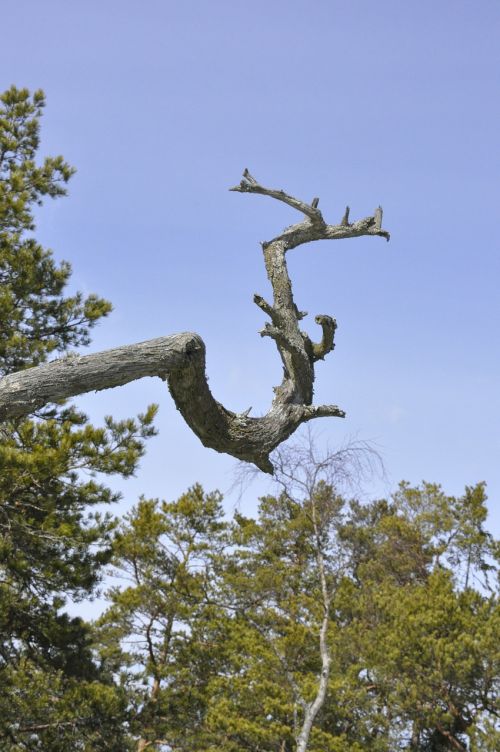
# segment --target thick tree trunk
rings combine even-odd
[[[0,420],[29,415],[46,404],[88,392],[116,387],[146,376],[156,376],[166,381],[177,407],[188,424],[205,446],[254,464],[265,472],[272,473],[271,452],[303,423],[314,418],[330,416],[344,417],[344,412],[335,405],[312,406],[314,374],[314,364],[334,348],[335,320],[323,314],[315,317],[322,330],[322,340],[314,344],[307,334],[300,330],[299,322],[306,315],[295,306],[286,263],[286,253],[299,245],[321,239],[338,239],[368,235],[376,235],[389,239],[388,233],[381,229],[382,211],[378,208],[373,216],[350,224],[348,208],[339,226],[324,223],[316,198],[309,205],[281,191],[264,188],[245,170],[242,182],[231,190],[266,195],[286,203],[304,214],[305,220],[288,228],[273,240],[262,244],[267,274],[273,289],[273,306],[256,294],[253,301],[271,318],[260,334],[274,339],[283,364],[283,381],[275,390],[275,396],[270,411],[264,417],[249,417],[248,413],[234,413],[215,400],[209,389],[205,369],[205,347],[201,338],[195,333],[176,334],[84,356],[70,355],[46,364],[9,375],[0,380]]]

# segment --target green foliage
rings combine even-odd
[[[75,601],[92,597],[111,554],[111,540],[115,524],[110,516],[95,509],[119,498],[102,480],[103,476],[131,476],[144,450],[144,440],[153,434],[154,405],[135,420],[116,421],[107,417],[102,428],[90,425],[85,415],[71,407],[60,405],[47,408],[39,415],[2,424],[0,433],[0,750],[127,750],[123,725],[125,697],[110,675],[98,667],[92,649],[92,630],[83,620],[70,618],[63,610],[68,597]],[[42,248],[31,235],[34,229],[34,211],[44,198],[62,196],[73,171],[60,156],[36,162],[44,95],[12,88],[0,96],[0,375],[38,364],[51,355],[88,342],[90,328],[111,310],[110,304],[96,296],[64,295],[71,266],[56,263],[50,251]]]
[[[73,407],[57,404],[26,420],[11,421],[0,426],[0,752],[47,750],[54,752],[85,751],[293,752],[308,708],[318,694],[319,678],[324,666],[318,644],[324,626],[330,666],[326,699],[314,722],[307,746],[309,752],[446,752],[493,752],[499,748],[500,612],[498,601],[499,544],[487,530],[485,484],[467,488],[461,497],[446,496],[438,485],[401,486],[393,497],[365,504],[340,498],[332,485],[320,479],[324,465],[300,468],[305,456],[290,457],[287,492],[261,499],[256,520],[236,513],[230,522],[224,518],[220,493],[206,494],[198,484],[173,503],[145,499],[119,524],[100,507],[119,499],[104,481],[110,475],[131,476],[144,451],[144,440],[154,434],[154,405],[135,420],[107,419],[97,428]],[[97,296],[65,295],[71,266],[59,262],[33,238],[35,212],[46,197],[61,197],[74,170],[59,156],[36,162],[44,94],[11,88],[0,97],[0,376],[36,364],[88,342],[91,329],[112,307]],[[118,578],[109,593],[109,607],[95,626],[67,615],[66,598],[78,601],[95,596],[107,563]],[[291,490],[301,487],[304,492],[295,499]]]
[[[452,749],[475,749],[485,728],[489,727],[485,749],[495,751],[499,737],[492,724],[499,709],[500,656],[498,636],[500,632],[500,613],[498,601],[498,545],[484,528],[487,513],[484,483],[467,489],[462,497],[445,496],[439,486],[428,484],[415,488],[402,484],[390,503],[379,501],[364,508],[354,503],[350,520],[340,534],[351,555],[353,580],[344,597],[344,607],[347,617],[345,636],[358,657],[362,673],[373,697],[389,714],[388,738],[392,748],[434,751]]]
[[[362,505],[339,498],[328,484],[318,483],[311,497],[297,500],[285,494],[263,497],[256,520],[236,513],[231,523],[222,521],[219,495],[205,495],[197,485],[173,505],[143,500],[115,534],[114,565],[128,586],[110,591],[111,605],[100,621],[101,651],[109,670],[120,671],[130,699],[130,727],[135,738],[150,750],[166,750],[180,746],[196,752],[293,752],[304,715],[304,704],[315,699],[321,667],[319,636],[323,613],[318,554],[320,550],[331,600],[327,642],[332,661],[327,699],[313,726],[307,749],[313,752],[391,752],[398,750],[495,752],[500,736],[496,721],[500,675],[500,611],[493,580],[498,570],[497,545],[485,528],[486,513],[484,485],[467,488],[463,497],[446,497],[438,486],[426,484],[417,489],[403,484],[393,498]]]
[[[115,534],[114,561],[117,575],[125,580],[125,587],[113,587],[108,595],[112,603],[99,621],[102,660],[109,669],[120,674],[123,686],[127,687],[130,704],[130,730],[146,744],[165,738],[175,747],[180,741],[190,749],[203,749],[206,733],[202,726],[207,700],[207,681],[218,662],[218,649],[208,635],[215,626],[219,609],[212,602],[215,571],[226,536],[226,526],[222,519],[221,499],[219,493],[205,494],[200,486],[194,486],[176,502],[170,503],[142,499],[119,526]]]
[[[11,87],[0,98],[0,375],[43,362],[49,353],[88,343],[90,330],[98,320],[110,312],[112,305],[94,295],[86,297],[79,293],[69,297],[63,294],[71,273],[71,266],[66,262],[56,264],[50,251],[42,248],[30,234],[34,229],[34,208],[41,204],[46,196],[54,198],[67,194],[65,186],[74,171],[60,156],[45,158],[41,164],[37,164],[36,155],[39,145],[40,118],[45,104],[43,92],[37,90],[32,97],[27,90]]]
[[[123,726],[126,699],[124,693],[118,690],[110,677],[106,677],[102,671],[94,670],[94,677],[80,670],[76,675],[71,675],[65,668],[57,670],[40,664],[39,660],[31,661],[26,655],[2,669],[2,679],[5,683],[0,694],[0,751],[12,752],[49,750],[53,752],[66,752],[70,750],[124,752],[132,748]],[[80,637],[74,647],[75,651],[81,648],[82,623],[74,619],[74,630]]]

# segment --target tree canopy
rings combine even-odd
[[[174,504],[143,499],[117,529],[113,559],[118,583],[108,594],[111,604],[98,623],[102,653],[109,667],[120,671],[135,710],[131,730],[138,740],[138,749],[245,752],[290,752],[301,749],[313,752],[369,752],[470,750],[494,752],[500,740],[498,723],[500,678],[498,578],[499,546],[484,526],[486,515],[484,485],[467,488],[462,497],[447,497],[438,485],[402,486],[392,497],[363,504],[343,498],[322,478],[306,497],[287,492],[261,498],[256,519],[236,513],[228,520],[222,513],[219,497],[194,486]]]
[[[500,545],[488,531],[485,484],[467,487],[462,496],[449,496],[436,484],[401,485],[391,497],[363,503],[342,490],[343,482],[363,471],[363,453],[337,452],[322,460],[293,448],[268,455],[303,422],[322,415],[344,415],[338,406],[311,406],[315,363],[333,349],[336,322],[328,316],[317,316],[323,338],[316,344],[298,328],[303,314],[294,303],[285,252],[312,240],[388,234],[381,227],[382,212],[351,224],[347,209],[339,225],[325,224],[316,199],[309,204],[259,184],[247,171],[235,191],[260,194],[282,201],[301,212],[305,219],[262,246],[274,297],[272,305],[256,294],[255,302],[271,320],[261,333],[274,339],[285,370],[269,413],[260,419],[232,413],[213,399],[206,382],[203,343],[195,334],[176,335],[88,356],[72,355],[71,349],[88,344],[92,327],[112,310],[108,302],[94,295],[66,294],[71,268],[34,240],[34,211],[45,199],[62,197],[74,170],[59,156],[36,160],[44,95],[13,87],[0,96],[0,660],[0,751],[210,752],[392,752],[403,749],[418,752],[494,752],[500,746],[500,614],[498,596]],[[112,488],[113,476],[131,476],[143,454],[146,440],[154,434],[154,405],[135,418],[107,419],[98,427],[65,399],[90,388],[109,388],[145,375],[162,376],[188,423],[207,445],[274,472],[278,492],[260,498],[257,516],[224,512],[222,495],[195,484],[176,501],[142,498],[123,520],[101,510],[120,498]],[[108,587],[106,610],[95,623],[70,615],[67,602],[80,603],[99,594],[99,587]]]

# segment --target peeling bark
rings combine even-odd
[[[335,320],[328,315],[318,315],[315,319],[322,329],[322,340],[315,344],[298,326],[305,314],[295,304],[286,262],[286,253],[299,245],[314,241],[373,235],[389,239],[389,233],[381,229],[382,209],[378,207],[373,216],[350,223],[348,207],[339,225],[326,224],[318,207],[319,198],[307,204],[279,190],[269,189],[261,185],[245,170],[241,183],[229,190],[265,195],[285,203],[302,213],[306,219],[289,227],[271,241],[262,243],[265,266],[273,291],[273,304],[258,295],[253,300],[269,318],[260,334],[274,339],[283,364],[283,381],[274,389],[275,395],[269,412],[261,417],[249,417],[248,413],[237,414],[227,409],[214,398],[209,389],[205,369],[205,347],[201,338],[195,333],[176,334],[84,356],[70,355],[48,363],[9,375],[0,380],[0,420],[28,415],[46,404],[88,392],[116,387],[146,376],[157,376],[166,382],[177,407],[190,427],[205,446],[254,464],[266,473],[274,472],[269,454],[303,423],[317,417],[344,417],[345,412],[335,405],[313,406],[314,364],[334,348]]]

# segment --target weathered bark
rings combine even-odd
[[[46,404],[91,391],[115,387],[146,376],[156,376],[167,382],[177,407],[188,424],[205,446],[254,464],[265,472],[272,473],[271,452],[303,423],[316,417],[344,417],[345,412],[335,405],[312,406],[314,364],[334,348],[335,320],[326,315],[315,316],[322,329],[322,340],[315,344],[298,326],[305,314],[296,307],[286,263],[286,252],[300,245],[316,240],[376,235],[389,239],[389,234],[381,229],[382,209],[377,209],[374,215],[350,224],[348,207],[339,225],[326,225],[318,206],[318,198],[309,205],[280,191],[264,188],[245,170],[242,182],[229,190],[266,195],[286,203],[304,214],[305,220],[285,229],[281,235],[262,245],[266,270],[273,289],[273,305],[256,294],[253,301],[271,318],[260,334],[274,339],[283,364],[284,373],[281,385],[275,388],[275,397],[268,413],[261,417],[249,417],[248,413],[234,413],[215,400],[209,389],[205,369],[205,347],[201,338],[195,333],[182,333],[84,356],[72,355],[0,379],[0,420],[28,415]]]

